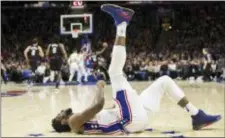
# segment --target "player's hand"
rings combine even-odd
[[[99,80],[99,82],[98,80],[96,84],[98,88],[104,88],[106,84],[107,83],[103,80]]]

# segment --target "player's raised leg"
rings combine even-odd
[[[125,77],[123,75],[123,69],[126,59],[126,50],[125,46],[126,38],[126,32],[127,26],[132,18],[134,12],[133,10],[117,6],[118,5],[108,4],[103,4],[101,7],[102,10],[112,16],[115,22],[117,34],[116,32],[116,39],[113,48],[111,61],[108,72],[111,80],[112,86],[114,92],[124,89],[124,90],[130,88],[131,90],[131,88]]]
[[[149,119],[145,109],[144,108],[141,102],[139,102],[139,97],[137,93],[131,86],[127,80],[123,73],[123,68],[125,64],[126,58],[126,49],[125,45],[126,39],[126,32],[127,26],[129,23],[134,13],[134,11],[133,10],[122,7],[120,7],[116,5],[109,4],[105,4],[101,6],[101,9],[106,12],[112,16],[115,22],[117,32],[116,35],[116,39],[114,44],[111,58],[111,62],[108,70],[112,87],[113,97],[115,99],[119,106],[123,120],[122,123],[126,131],[131,132],[138,132],[144,130],[148,125]]]
[[[217,121],[220,120],[221,116],[220,115],[216,115],[214,116],[205,114],[202,110],[200,110],[193,105],[187,98],[184,93],[179,87],[171,78],[167,76],[163,76],[158,79],[146,89],[141,93],[140,97],[140,101],[142,101],[146,109],[152,111],[158,111],[159,109],[162,96],[166,93],[180,106],[185,109],[189,112],[192,118],[193,129],[196,130],[200,129]]]

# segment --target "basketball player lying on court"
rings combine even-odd
[[[179,105],[191,114],[193,129],[198,130],[221,119],[221,115],[208,115],[201,110],[196,108],[186,97],[183,92],[179,87],[171,78],[167,76],[163,76],[159,78],[154,82],[146,89],[139,95],[137,93],[131,86],[123,75],[123,68],[125,63],[126,57],[126,49],[125,45],[126,37],[126,29],[135,11],[125,8],[110,4],[105,4],[100,7],[105,12],[106,12],[112,16],[115,22],[117,29],[115,44],[113,48],[112,55],[111,63],[108,71],[110,76],[113,94],[113,98],[114,98],[117,104],[115,108],[111,109],[103,109],[104,101],[103,91],[105,83],[102,81],[97,82],[98,98],[98,103],[80,113],[73,113],[71,109],[62,110],[52,121],[52,126],[57,132],[61,132],[72,131],[76,133],[90,133],[111,134],[119,132],[132,133],[144,131],[148,127],[149,123],[149,116],[154,112],[158,111],[160,106],[161,99],[166,92]]]

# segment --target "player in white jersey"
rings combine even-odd
[[[205,114],[202,110],[198,109],[188,101],[182,90],[179,87],[170,77],[166,76],[161,77],[154,82],[139,95],[137,93],[131,86],[123,74],[123,69],[126,59],[126,51],[125,47],[126,35],[126,28],[134,13],[134,11],[130,9],[125,8],[110,4],[105,4],[101,6],[102,10],[110,14],[114,18],[117,29],[116,39],[113,48],[112,57],[109,69],[109,73],[111,81],[113,96],[117,104],[115,108],[111,109],[103,109],[104,103],[104,97],[103,92],[105,84],[103,81],[97,82],[97,91],[98,93],[97,98],[98,102],[87,109],[79,113],[73,113],[71,109],[62,110],[52,121],[52,125],[54,129],[58,132],[72,131],[78,133],[94,133],[111,134],[119,132],[131,133],[144,131],[148,127],[149,123],[149,117],[151,113],[159,110],[161,99],[166,92],[179,106],[180,106],[190,113],[192,120],[193,129],[196,130],[200,129],[219,120],[222,117],[219,115],[213,116]]]
[[[77,80],[80,84],[82,82],[82,78],[84,75],[84,82],[87,82],[88,80],[88,74],[86,70],[85,63],[85,59],[87,55],[88,54],[84,51],[80,51],[82,52],[78,53],[78,71],[77,76]]]
[[[69,82],[71,82],[74,76],[75,72],[78,72],[78,63],[79,65],[78,61],[79,62],[77,50],[75,49],[74,51],[70,56],[68,60],[68,64],[70,68],[70,73]]]

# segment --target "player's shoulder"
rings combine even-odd
[[[29,44],[25,50],[31,50],[32,48],[31,44],[30,46]]]
[[[43,48],[39,45],[38,44],[38,48],[42,48],[41,49]]]
[[[64,44],[62,43],[58,43],[59,46],[64,46]]]

